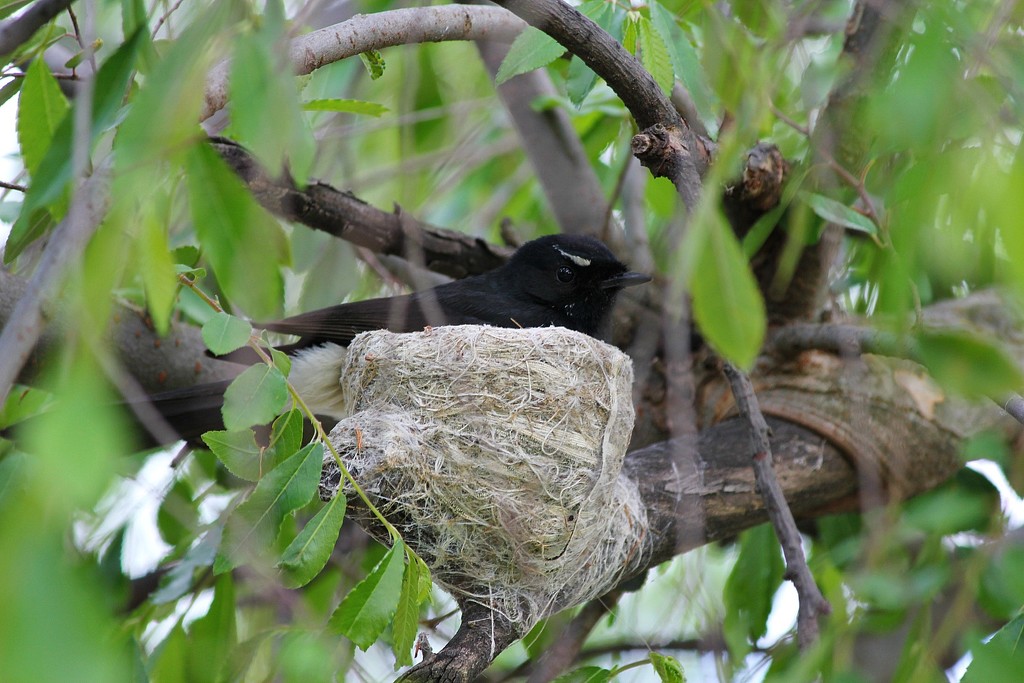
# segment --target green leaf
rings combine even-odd
[[[405,566],[398,605],[395,613],[392,631],[392,649],[396,658],[395,669],[413,664],[411,652],[418,631],[420,608],[420,564],[411,556]]]
[[[632,54],[636,55],[637,51],[637,18],[639,15],[634,11],[630,11],[627,15],[622,42],[624,48]]]
[[[270,441],[265,452],[265,461],[272,467],[288,458],[301,448],[304,429],[304,419],[301,409],[292,409],[279,417],[274,421]]]
[[[766,314],[763,300],[740,244],[717,210],[706,212],[707,225],[698,229],[705,233],[687,241],[683,248],[693,248],[692,242],[697,241],[693,274],[690,281],[694,318],[706,339],[716,351],[739,366],[750,369],[761,347],[766,329]]]
[[[302,104],[303,109],[307,111],[328,111],[360,114],[378,117],[389,111],[387,107],[378,103],[352,99],[343,99],[334,98],[330,99],[319,99],[307,101]]]
[[[253,431],[249,428],[233,431],[210,431],[202,435],[202,439],[214,454],[233,475],[248,481],[257,481],[261,474],[261,450],[256,443]]]
[[[655,0],[651,0],[648,4],[650,9],[651,20],[666,44],[674,68],[674,72],[681,80],[690,94],[700,117],[708,131],[714,132],[718,129],[717,112],[718,108],[704,69],[696,52],[688,37],[682,31],[671,12]]]
[[[206,571],[213,565],[222,536],[220,527],[214,526],[195,543],[185,554],[184,558],[173,566],[163,578],[159,589],[151,596],[150,601],[153,605],[161,605],[175,601],[193,588],[194,576],[197,571]]]
[[[226,391],[222,411],[225,426],[230,430],[239,430],[270,423],[283,409],[288,397],[287,381],[279,369],[261,363],[248,368],[231,383]]]
[[[258,205],[245,187],[213,149],[206,145],[198,145],[191,149],[186,159],[187,181],[191,210],[197,233],[219,283],[230,298],[254,317],[274,317],[283,296],[283,279],[278,266],[287,260],[287,242],[277,221]]]
[[[574,55],[571,60],[567,77],[567,94],[571,102],[578,108],[593,88],[597,81],[597,74],[578,57]],[[591,19],[605,30],[611,33],[611,24],[613,15],[612,4],[604,0],[589,0],[578,7],[581,13]]]
[[[0,19],[6,18],[18,10],[32,2],[34,0],[8,0],[10,1],[0,3]]]
[[[154,657],[155,661],[149,674],[149,680],[155,683],[185,683],[189,680],[186,668],[189,647],[188,640],[182,625],[179,621],[160,645]]]
[[[323,459],[323,444],[310,444],[272,470],[258,482],[252,493],[231,515],[226,526],[220,552],[214,565],[214,572],[219,575],[243,562],[270,555],[270,547],[279,533],[281,524],[289,513],[309,503],[318,488]]]
[[[232,62],[229,106],[234,134],[262,164],[271,176],[280,177],[286,170],[300,187],[306,184],[315,146],[312,133],[302,113],[296,81],[290,66],[277,48],[279,28],[268,24],[265,28],[254,34],[240,37],[236,44]]]
[[[528,27],[517,36],[499,68],[495,78],[496,84],[500,85],[515,76],[546,66],[565,53],[565,48],[552,38],[540,30],[534,27]]]
[[[1024,668],[1024,613],[1019,613],[1015,618],[996,632],[988,642],[980,644],[970,650],[973,658],[961,681],[965,683],[1016,683],[1020,677],[1020,673]]]
[[[878,227],[867,217],[854,209],[828,197],[819,194],[804,192],[800,196],[805,203],[820,217],[825,220],[855,231],[866,233],[873,236],[878,236]]]
[[[237,317],[224,312],[218,312],[202,326],[202,337],[208,349],[215,355],[224,355],[245,346],[248,342],[252,334],[252,327],[250,323]]]
[[[8,264],[29,244],[44,234],[55,223],[47,213],[59,219],[66,209],[62,198],[71,179],[72,161],[71,147],[74,130],[74,114],[68,113],[60,122],[37,168],[25,200],[21,215],[12,228],[5,247],[4,260]],[[91,114],[90,141],[113,124],[132,74],[139,47],[149,35],[142,29],[121,45],[103,64],[97,72]]]
[[[685,683],[686,679],[682,666],[675,658],[652,651],[649,656],[653,667],[663,683]]]
[[[554,679],[553,683],[605,683],[612,679],[612,671],[596,666],[586,666],[575,669]]]
[[[136,257],[146,294],[147,306],[157,331],[161,336],[166,335],[169,329],[171,315],[176,298],[178,285],[172,260],[166,228],[167,223],[159,220],[153,212],[144,210],[139,220],[139,234],[136,244]]]
[[[916,340],[916,357],[928,370],[938,383],[950,391],[969,397],[991,397],[998,398],[1010,392],[1018,391],[1024,382],[1021,370],[1015,362],[1000,345],[971,333],[955,331],[926,331],[918,334]]]
[[[189,673],[188,681],[217,681],[224,680],[222,672],[237,643],[236,604],[233,580],[230,574],[224,574],[217,578],[214,589],[212,602],[206,614],[192,623],[189,630],[189,645],[187,653],[187,662]]]
[[[360,58],[369,75],[372,80],[376,80],[382,77],[386,68],[386,64],[380,52],[376,50],[371,50],[360,54]]]
[[[70,107],[59,86],[43,59],[34,59],[27,70],[19,101],[17,125],[18,138],[26,168],[30,175],[34,175],[52,141],[55,133]]]
[[[638,33],[641,61],[644,67],[651,75],[665,94],[671,93],[674,82],[674,75],[673,68],[665,41],[663,37],[646,17],[641,15],[638,22]]]
[[[328,502],[305,526],[283,553],[277,566],[287,570],[284,583],[290,588],[296,588],[306,585],[322,571],[330,557],[339,535],[346,511],[346,498],[342,495],[337,495]]]
[[[368,575],[348,593],[329,620],[328,627],[334,632],[344,635],[364,651],[378,639],[396,612],[401,594],[405,561],[404,545],[399,539]]]
[[[741,534],[739,555],[726,583],[723,597],[726,605],[727,622],[731,621],[733,625],[727,625],[727,630],[742,630],[749,643],[754,643],[766,633],[768,616],[771,610],[773,597],[783,581],[784,568],[781,550],[773,530],[769,524],[762,524]],[[735,643],[730,643],[731,650]]]

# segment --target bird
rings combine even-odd
[[[409,294],[343,303],[270,322],[254,324],[258,328],[299,337],[297,341],[276,347],[291,356],[290,381],[314,413],[328,417],[341,418],[339,377],[348,344],[361,332],[384,329],[394,332],[414,332],[441,325],[481,324],[507,328],[559,326],[599,338],[607,333],[615,297],[622,289],[651,281],[650,275],[630,271],[600,240],[576,233],[543,236],[522,244],[504,265],[491,271]],[[205,431],[224,428],[220,410],[228,382],[218,382],[153,394],[147,398],[180,437],[194,443]],[[243,353],[227,355],[225,360],[253,362],[256,355]],[[147,442],[149,446],[167,444]]]

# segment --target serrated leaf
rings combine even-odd
[[[378,639],[396,612],[401,592],[404,572],[405,558],[404,545],[399,539],[367,576],[348,593],[329,620],[328,627],[334,632],[344,635],[364,651]]]
[[[232,474],[248,481],[257,481],[261,473],[261,451],[255,440],[254,433],[250,428],[240,430],[230,431],[210,431],[202,435],[203,440],[211,451]]]
[[[567,94],[571,102],[578,108],[593,88],[597,81],[597,74],[584,63],[579,57],[574,55],[571,60],[567,76]],[[610,32],[610,26],[612,15],[612,4],[604,0],[589,0],[578,7],[581,13],[591,19],[605,30]]]
[[[265,452],[264,461],[271,467],[283,461],[299,450],[302,444],[304,425],[304,418],[302,412],[296,408],[283,414],[274,421],[270,441]]]
[[[43,59],[37,59],[32,61],[26,72],[19,102],[17,124],[18,139],[25,165],[30,175],[34,175],[53,139],[54,134],[71,107]]]
[[[641,55],[641,62],[646,70],[650,73],[663,92],[667,94],[671,92],[674,82],[674,75],[673,68],[665,40],[647,18],[641,15],[638,22],[638,36]]]
[[[378,103],[352,99],[315,99],[303,103],[302,108],[307,111],[328,111],[360,114],[378,117],[389,111],[387,107]]]
[[[288,514],[310,502],[318,488],[323,459],[323,444],[310,444],[269,472],[259,481],[251,494],[231,515],[226,526],[220,552],[214,565],[214,573],[220,574],[254,557],[269,557],[271,545],[279,533],[281,524]]]
[[[289,588],[296,588],[306,585],[322,571],[330,557],[339,535],[346,511],[346,498],[339,494],[330,500],[305,526],[283,553],[277,566],[287,570],[284,581]]]
[[[650,658],[653,668],[663,683],[685,683],[686,679],[682,666],[674,657],[663,655],[657,652],[650,652]]]
[[[868,217],[849,207],[833,199],[819,194],[803,192],[800,196],[814,212],[818,217],[846,228],[876,236],[878,235],[878,227]]]
[[[655,0],[650,0],[648,4],[652,22],[666,44],[676,75],[683,83],[690,95],[701,119],[708,131],[717,131],[717,120],[716,116],[717,106],[710,86],[707,81],[706,73],[692,44],[677,23],[673,14]]]
[[[500,85],[515,76],[546,66],[565,53],[565,48],[552,38],[540,30],[532,26],[527,28],[517,36],[501,64],[495,78],[496,84]]]
[[[740,553],[726,583],[724,592],[727,620],[735,622],[728,627],[741,631],[750,643],[754,643],[766,633],[768,616],[771,610],[773,598],[783,579],[784,567],[780,547],[771,525],[763,524],[740,534]]]
[[[739,366],[750,369],[761,347],[766,329],[766,314],[764,302],[738,240],[716,210],[707,214],[708,224],[701,229],[707,232],[697,242],[692,277],[690,281],[694,318],[706,340],[722,355]]]
[[[942,386],[953,392],[970,397],[1000,397],[1008,393],[1018,391],[1024,382],[1024,376],[1018,366],[1002,347],[993,342],[965,332],[949,331],[926,331],[916,335],[917,348],[916,357]]]
[[[230,430],[241,430],[257,425],[269,424],[282,410],[289,396],[285,377],[279,369],[260,363],[247,369],[230,384],[226,392],[222,412],[225,426]]]
[[[627,16],[622,41],[623,47],[632,54],[636,55],[637,49],[637,17],[639,16],[636,12],[630,11]]]
[[[220,157],[208,145],[196,145],[189,151],[186,162],[188,192],[192,216],[207,259],[212,265],[218,281],[229,297],[254,317],[273,317],[283,297],[283,279],[278,265],[287,260],[287,242],[277,221],[255,202],[253,197]]]
[[[376,80],[382,77],[386,68],[386,63],[379,51],[375,50],[360,53],[360,58],[369,75],[372,80]]]
[[[252,334],[252,327],[250,323],[237,317],[224,312],[216,312],[202,327],[202,337],[208,349],[215,355],[224,355],[245,346],[248,342]]]
[[[612,675],[612,671],[596,666],[586,666],[575,669],[554,679],[553,683],[605,683],[611,679]]]
[[[392,649],[396,658],[395,669],[413,664],[411,653],[418,630],[420,608],[420,564],[411,557],[405,568],[402,581],[401,591],[393,622],[392,635]]]

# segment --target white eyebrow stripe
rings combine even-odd
[[[554,244],[554,248],[563,256],[578,266],[585,267],[591,265],[591,260],[565,251],[560,247]]]

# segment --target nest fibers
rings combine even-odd
[[[360,334],[352,343],[340,378],[348,416],[329,435],[347,467],[383,514],[400,528],[406,541],[431,567],[434,579],[453,592],[501,612],[523,634],[542,617],[602,594],[635,569],[647,518],[634,483],[619,473],[633,424],[631,361],[621,351],[588,336],[561,328],[508,329],[467,325],[434,328],[410,335],[379,331]],[[339,470],[330,455],[325,463],[321,495],[325,500],[337,493]]]

